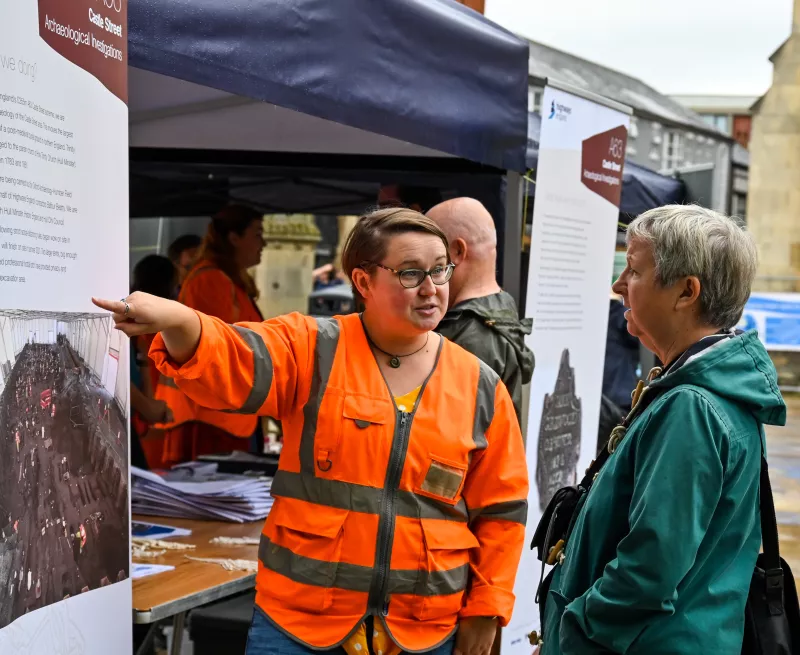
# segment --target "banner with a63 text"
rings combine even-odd
[[[536,369],[531,383],[526,442],[530,487],[526,545],[530,542],[542,512],[557,489],[576,483],[576,475],[587,467],[596,454],[599,413],[609,304],[609,283],[612,274],[630,109],[612,101],[549,80],[543,96],[541,128],[526,305],[526,314],[535,321],[528,342],[536,357]],[[535,602],[541,566],[533,551],[525,549],[515,585],[516,604],[511,623],[503,630],[502,655],[530,655],[529,633],[539,628],[539,610]]]

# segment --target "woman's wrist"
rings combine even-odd
[[[195,311],[179,303],[175,303],[178,307],[171,325],[161,331],[165,346],[171,358],[177,363],[182,364],[190,360],[196,351],[198,346],[201,334],[201,324],[200,319]]]

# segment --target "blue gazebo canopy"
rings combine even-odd
[[[524,171],[527,127],[528,44],[475,12],[451,0],[234,0],[129,0],[129,64],[134,67],[268,103],[502,169]]]

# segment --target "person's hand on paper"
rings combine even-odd
[[[194,353],[199,342],[201,331],[200,319],[195,311],[180,303],[141,292],[135,292],[122,300],[114,301],[92,297],[92,302],[97,306],[111,312],[116,328],[130,337],[160,332],[170,356],[179,363],[187,362]]]

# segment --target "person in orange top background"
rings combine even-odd
[[[115,326],[130,336],[160,331],[149,353],[161,372],[199,404],[236,414],[271,416],[283,421],[284,445],[271,489],[275,501],[261,535],[255,606],[246,655],[299,655],[341,647],[350,655],[395,655],[401,651],[444,655],[489,655],[498,627],[509,623],[514,603],[513,587],[525,536],[528,487],[526,456],[514,407],[506,387],[490,367],[460,347],[433,332],[448,307],[448,282],[453,270],[446,237],[432,220],[411,209],[383,209],[361,218],[349,236],[342,255],[343,267],[365,308],[362,314],[325,318],[291,314],[264,321],[231,325],[178,304],[136,292],[121,302],[93,299],[94,304],[114,313]]]
[[[262,213],[242,205],[229,205],[213,216],[194,265],[182,281],[178,301],[191,308],[230,324],[241,321],[262,321],[262,316],[256,305],[257,289],[248,269],[258,264],[265,244],[262,232]],[[156,391],[156,398],[165,400],[173,410],[173,422],[159,426],[167,429],[164,445],[164,464],[168,466],[177,463],[196,459],[198,455],[251,449],[251,439],[260,428],[257,417],[237,415],[215,411],[199,406],[178,389],[168,377],[161,376]]]

